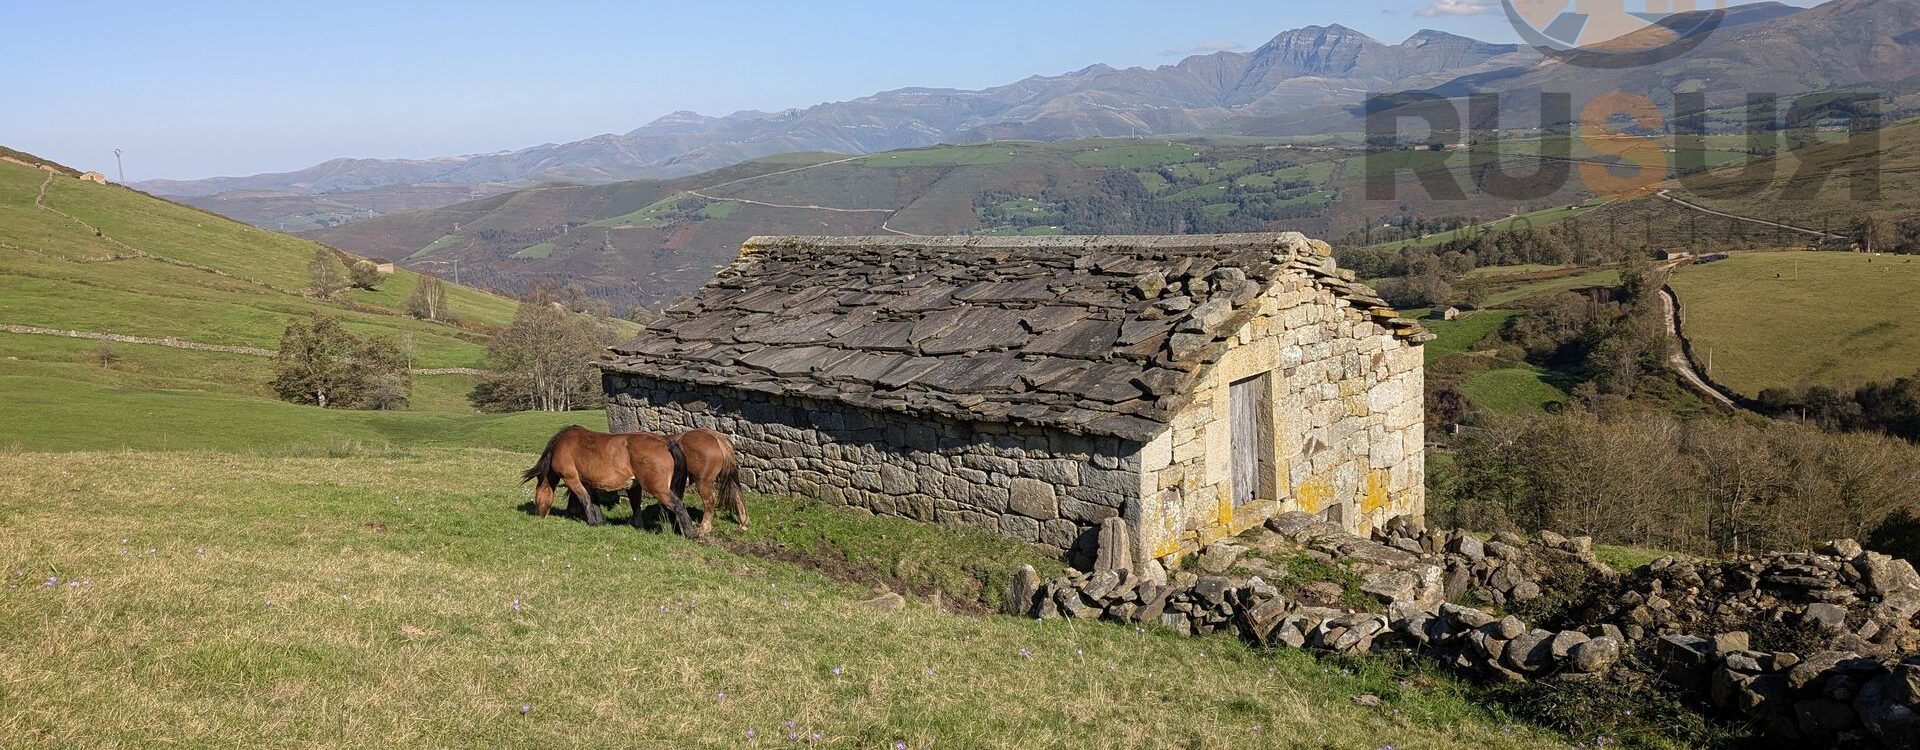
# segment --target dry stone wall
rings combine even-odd
[[[1256,645],[1343,653],[1398,650],[1419,654],[1456,672],[1493,682],[1604,680],[1630,686],[1667,685],[1691,696],[1696,707],[1759,725],[1768,738],[1818,747],[1920,749],[1920,578],[1911,565],[1843,540],[1813,552],[1777,552],[1712,563],[1661,559],[1620,577],[1594,559],[1590,540],[1544,532],[1531,538],[1503,532],[1490,540],[1458,532],[1430,531],[1396,517],[1369,540],[1296,511],[1273,518],[1257,529],[1209,546],[1196,558],[1198,571],[1183,570],[1160,582],[1115,566],[1044,580],[1027,567],[1009,584],[1006,611],[1026,617],[1108,620],[1164,627],[1183,634],[1233,633]],[[1311,583],[1297,592],[1276,587],[1286,566],[1261,552],[1343,562],[1365,576],[1361,589],[1378,603],[1364,608],[1315,599]],[[1591,605],[1546,624],[1458,603],[1466,599],[1515,606],[1543,597],[1554,567],[1574,566],[1592,572]],[[1793,630],[1815,636],[1801,642],[1787,637]]]
[[[752,491],[803,495],[834,504],[951,526],[977,528],[1051,548],[1068,559],[1090,564],[1099,525],[1137,504],[1140,481],[1139,444],[1112,437],[1080,436],[1057,431],[992,423],[971,423],[862,409],[839,402],[660,381],[644,375],[605,373],[610,427],[616,431],[645,431],[671,434],[703,426],[731,435],[740,454],[742,480]]]

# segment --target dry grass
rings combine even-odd
[[[1920,260],[1910,256],[1872,255],[1838,252],[1763,252],[1737,254],[1727,260],[1681,269],[1670,281],[1685,311],[1685,332],[1710,377],[1750,397],[1770,387],[1840,386],[1913,375],[1920,366],[1909,345],[1920,329]]]
[[[0,453],[0,735],[9,747],[787,747],[787,732],[828,747],[1126,747],[1541,748],[1563,742],[1476,707],[1461,684],[1423,672],[1396,673],[1378,661],[1350,675],[1298,652],[1259,653],[1228,639],[1187,639],[1123,627],[942,614],[917,601],[903,614],[883,614],[857,604],[871,594],[798,569],[667,536],[524,515],[525,492],[509,478],[527,461],[522,454],[471,449],[292,459],[201,453]],[[1351,697],[1367,691],[1386,699],[1378,709],[1353,704]]]

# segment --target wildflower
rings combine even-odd
[[[47,588],[52,588],[58,585],[58,576],[49,576],[44,583]]]
[[[530,704],[523,704],[520,708],[520,712],[523,716],[530,712]]]
[[[1261,731],[1261,724],[1256,724],[1252,726],[1252,732],[1257,733]]]
[[[789,742],[796,742],[799,740],[799,736],[797,732],[789,731],[786,736]]]
[[[522,610],[521,602],[517,598],[512,601],[510,606],[512,611],[519,614]]]
[[[1019,654],[1021,658],[1026,659],[1031,659],[1032,655],[1030,649],[1022,647],[1024,648],[1019,649]]]
[[[350,601],[350,595],[342,593],[340,597],[342,601]]]
[[[745,735],[747,739],[752,740],[756,738],[757,734],[755,730],[750,728],[745,731]]]
[[[196,547],[195,551],[196,555],[203,555],[205,552],[204,547]]]
[[[831,671],[832,676],[837,677],[841,676],[843,669],[841,666],[834,666]]]
[[[930,679],[936,677],[936,670],[930,667],[925,669],[925,673],[926,677]]]
[[[793,730],[795,728],[796,722],[790,719],[785,722],[784,727],[789,730]]]
[[[822,736],[820,732],[815,732],[811,734],[811,741],[816,744],[822,740]]]
[[[723,690],[716,693],[716,700],[723,700],[726,698],[726,694]]]
[[[906,750],[907,746],[904,741],[897,741],[894,745],[894,750]]]
[[[1076,658],[1083,658],[1084,654],[1082,649],[1076,648],[1075,653]]]

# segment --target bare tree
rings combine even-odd
[[[326,248],[317,248],[308,265],[310,280],[309,289],[317,297],[328,297],[348,287],[348,282],[342,271],[341,263]]]
[[[434,321],[448,321],[451,317],[448,312],[445,285],[443,281],[436,276],[429,274],[422,274],[419,283],[407,302],[407,310],[410,315],[420,319]]]
[[[560,411],[596,406],[603,402],[598,370],[591,365],[614,341],[614,331],[602,318],[569,312],[553,300],[549,288],[541,286],[519,306],[512,324],[489,343],[488,368],[491,372],[474,391],[471,400],[482,409],[493,411],[533,410]]]

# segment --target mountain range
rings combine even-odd
[[[570,143],[548,144],[511,152],[428,159],[336,159],[294,172],[189,180],[150,180],[135,186],[258,223],[288,220],[284,205],[254,216],[246,203],[265,203],[289,196],[329,196],[336,205],[320,212],[348,219],[417,206],[423,200],[441,205],[543,182],[597,183],[689,175],[772,154],[807,151],[867,153],[935,144],[1013,139],[1046,140],[1200,132],[1232,118],[1281,115],[1322,105],[1354,102],[1361,92],[1426,88],[1471,75],[1537,64],[1541,56],[1527,47],[1488,43],[1439,31],[1422,31],[1399,44],[1386,44],[1348,28],[1334,24],[1287,31],[1251,52],[1218,52],[1151,69],[1094,65],[1059,76],[1037,76],[982,90],[906,88],[849,100],[775,112],[745,111],[719,117],[677,111],[625,134],[605,134]],[[427,197],[389,190],[396,186],[418,187]],[[481,192],[449,200],[458,186]],[[296,216],[289,229],[305,228]]]
[[[1095,65],[1062,75],[1034,77],[982,90],[908,88],[780,112],[745,111],[719,117],[677,111],[629,132],[508,152],[421,160],[338,159],[294,172],[186,181],[149,180],[136,186],[264,227],[309,231],[404,210],[445,206],[548,183],[596,184],[687,176],[769,155],[794,152],[869,153],[947,143],[1196,134],[1326,138],[1341,133],[1354,143],[1365,128],[1360,103],[1367,93],[1419,91],[1456,99],[1474,93],[1500,93],[1503,128],[1537,125],[1539,92],[1571,92],[1576,106],[1611,91],[1645,95],[1664,108],[1678,91],[1702,91],[1714,107],[1738,107],[1749,93],[1773,93],[1788,101],[1801,94],[1889,84],[1920,75],[1920,0],[1833,0],[1808,10],[1768,1],[1730,7],[1712,35],[1685,55],[1644,67],[1610,70],[1569,65],[1523,46],[1488,43],[1439,31],[1423,31],[1392,45],[1342,26],[1313,26],[1284,32],[1252,51],[1197,55],[1154,69]],[[1657,46],[1693,23],[1683,15],[1612,42],[1626,48]]]

